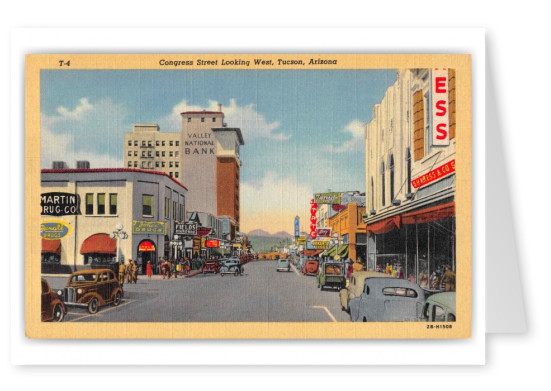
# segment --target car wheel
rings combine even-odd
[[[117,292],[113,300],[113,304],[114,306],[118,306],[121,302],[121,293],[119,292]]]
[[[234,276],[238,277],[237,276],[239,275],[239,271],[237,268],[234,273]]]
[[[56,304],[53,310],[52,316],[52,320],[57,322],[61,322],[64,318],[64,313],[61,304]]]
[[[95,298],[93,298],[88,304],[88,311],[90,314],[94,314],[98,312],[99,306],[98,300]]]
[[[363,317],[363,322],[367,322],[367,321],[366,317]]]

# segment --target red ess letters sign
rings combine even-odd
[[[449,101],[448,70],[445,68],[437,68],[432,70],[432,128],[432,144],[436,146],[445,146],[449,145]]]

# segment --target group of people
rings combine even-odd
[[[431,275],[426,274],[422,272],[419,275],[420,287],[427,287],[432,290],[452,291],[452,292],[456,290],[456,275],[449,265],[445,265],[443,274],[440,269],[433,271]]]
[[[377,265],[377,271],[380,272],[384,273],[391,276],[392,278],[405,279],[405,275],[402,267],[401,266],[393,265],[395,264],[386,263],[386,265],[384,271],[382,265]]]
[[[118,277],[119,283],[122,286],[126,280],[127,283],[137,283],[138,277],[138,263],[134,260],[128,259],[126,266],[123,262],[119,263]]]
[[[160,263],[160,268],[163,279],[170,279],[173,275],[176,279],[180,274],[180,276],[189,274],[191,267],[189,260],[181,258],[176,261],[172,261],[165,256]]]

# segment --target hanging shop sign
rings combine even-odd
[[[50,240],[57,240],[65,237],[70,234],[71,230],[71,226],[67,223],[63,221],[57,220],[49,220],[41,222],[41,234],[42,238]]]
[[[80,215],[80,196],[76,194],[60,192],[41,193],[41,215],[63,216],[66,215]]]
[[[197,233],[196,235],[201,237],[206,236],[211,233],[212,228],[204,227],[197,227]]]
[[[220,243],[219,240],[205,240],[205,247],[210,248],[216,248],[220,247]]]
[[[337,192],[329,192],[325,193],[320,193],[314,194],[314,202],[318,204],[340,204],[341,202],[341,194],[343,193]]]
[[[312,243],[313,247],[318,250],[327,249],[329,248],[329,241],[327,240],[313,240]]]
[[[310,202],[311,207],[310,212],[310,223],[311,221],[310,228],[310,237],[314,240],[317,236],[316,230],[317,228],[317,219],[316,215],[317,211],[317,206],[318,206],[314,199],[313,198]]]
[[[331,237],[332,232],[332,228],[318,228],[317,231],[317,236],[320,237]]]
[[[166,235],[167,231],[167,226],[166,222],[152,221],[143,221],[133,220],[132,225],[132,234],[159,234]]]
[[[237,248],[241,248],[242,246],[242,244],[236,243],[232,245],[234,246],[232,247]]]
[[[145,241],[139,244],[138,251],[141,252],[154,252],[156,248],[155,247],[154,243],[153,243],[150,241]]]
[[[299,225],[300,227],[299,220],[300,222],[299,216],[296,216],[294,222],[294,236],[296,237],[300,236],[300,230]]]
[[[306,237],[304,236],[300,236],[296,238],[296,244],[299,245],[305,245],[306,243]]]
[[[342,210],[346,208],[346,206],[341,204],[333,204],[332,207],[333,210],[337,212]]]
[[[426,185],[448,175],[455,172],[455,159],[454,159],[434,169],[429,172],[418,177],[412,180],[412,186],[417,189],[418,188]]]
[[[187,236],[193,236],[197,235],[197,230],[198,226],[196,222],[191,222],[175,221],[174,224],[174,234],[178,235]]]
[[[435,146],[445,146],[449,145],[449,99],[448,70],[445,68],[438,68],[432,70],[432,122],[433,126],[432,133],[432,144]]]

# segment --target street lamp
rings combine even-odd
[[[127,239],[128,237],[127,233],[123,231],[122,232],[123,226],[123,225],[119,223],[115,227],[116,231],[110,234],[110,238],[115,239],[116,237],[117,241],[117,247],[116,262],[118,263],[120,259],[120,239]]]

